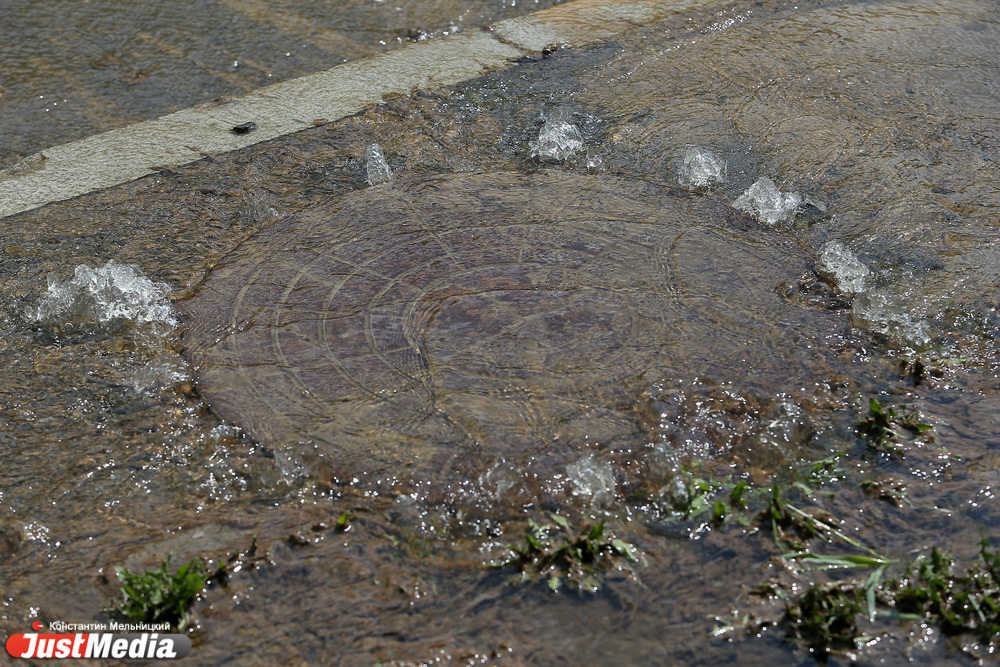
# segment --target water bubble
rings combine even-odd
[[[915,318],[909,313],[905,297],[894,295],[884,290],[859,293],[855,296],[852,309],[852,315],[856,325],[863,326],[885,335],[918,345],[926,345],[931,339],[928,323]]]
[[[692,188],[706,187],[714,183],[721,183],[726,181],[727,165],[726,161],[711,151],[697,147],[689,147],[685,152],[678,173],[678,181],[681,186]]]
[[[170,289],[167,284],[150,282],[136,266],[116,264],[112,259],[103,266],[94,268],[82,264],[76,267],[73,278],[61,284],[55,274],[49,274],[47,295],[37,308],[29,310],[28,315],[31,320],[52,330],[56,333],[110,331],[141,325],[146,325],[161,333],[178,326],[174,311],[166,296]]]
[[[523,473],[512,463],[502,459],[481,475],[479,481],[481,486],[490,491],[495,499],[502,499],[509,491],[518,489],[523,484]]]
[[[771,179],[767,177],[762,177],[752,185],[733,203],[734,207],[749,214],[760,221],[772,226],[790,222],[794,217],[802,201],[800,195],[794,192],[782,193]]]
[[[615,481],[613,471],[609,463],[597,460],[592,453],[566,466],[566,472],[574,496],[581,497],[589,500],[592,505],[599,506],[603,505],[614,498],[615,488]]]
[[[183,359],[177,355],[165,355],[153,359],[135,372],[130,380],[133,391],[138,394],[173,387],[190,380],[187,367]]]
[[[268,222],[276,218],[280,215],[277,201],[271,193],[261,190],[257,190],[243,194],[243,205],[240,209],[240,216],[246,223],[256,224]]]
[[[389,181],[394,177],[388,164],[381,147],[378,143],[373,143],[368,146],[366,153],[366,168],[367,182],[371,187]]]
[[[791,399],[785,396],[769,407],[764,417],[761,431],[757,439],[757,447],[771,448],[782,456],[805,444],[813,434],[813,429],[807,412]]]
[[[593,173],[600,172],[604,167],[604,161],[602,155],[596,151],[588,147],[586,154],[586,165],[589,173]]]
[[[540,130],[537,141],[529,142],[532,157],[537,157],[544,162],[561,162],[571,157],[581,150],[584,144],[582,135],[578,127],[567,120],[567,113],[558,113],[545,120]]]
[[[832,279],[840,291],[847,294],[855,294],[866,290],[871,271],[847,248],[840,241],[832,241],[823,245],[820,252],[819,263],[820,271]]]

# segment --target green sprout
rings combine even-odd
[[[623,569],[631,570],[629,563],[639,563],[641,558],[635,546],[606,532],[604,521],[585,526],[580,532],[575,534],[566,518],[557,514],[551,514],[552,524],[541,525],[529,519],[529,526],[524,536],[524,545],[511,546],[509,556],[505,559],[491,563],[492,567],[503,567],[509,564],[515,564],[521,572],[521,580],[545,579],[550,589],[556,591],[567,584],[581,591],[597,592],[603,572],[616,564]]]
[[[151,623],[169,623],[172,628],[183,632],[190,620],[191,607],[211,576],[204,562],[196,558],[181,566],[172,575],[169,570],[170,556],[157,569],[137,573],[120,566],[114,567],[121,584],[121,598],[105,609],[129,621]]]
[[[897,609],[906,617],[934,622],[947,634],[974,633],[985,639],[1000,637],[1000,550],[989,552],[986,540],[981,543],[980,556],[983,568],[969,568],[963,576],[953,573],[953,560],[946,554],[933,549],[929,556],[922,556],[912,563],[897,587],[895,597]]]
[[[828,584],[811,586],[799,599],[786,603],[785,621],[790,636],[800,639],[806,642],[814,653],[823,656],[837,650],[844,650],[854,648],[855,638],[858,633],[857,616],[862,610],[862,600],[859,590],[851,584],[835,582]]]
[[[920,415],[915,411],[910,411],[898,415],[892,407],[884,409],[875,397],[871,397],[869,403],[870,415],[856,424],[859,434],[877,450],[893,452],[899,451],[899,444],[893,440],[906,439],[906,434],[900,428],[909,433],[912,438],[919,437],[934,427],[920,420]]]

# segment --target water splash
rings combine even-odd
[[[136,371],[132,376],[130,383],[134,393],[140,394],[174,387],[190,380],[187,365],[179,355],[172,354],[158,357],[150,361]]]
[[[615,481],[612,468],[609,463],[597,460],[593,454],[588,454],[579,460],[566,466],[566,472],[571,485],[573,495],[589,500],[592,505],[601,506],[613,500],[615,492]]]
[[[913,317],[908,311],[906,296],[893,295],[886,291],[880,290],[860,293],[855,296],[852,309],[852,314],[855,324],[866,327],[881,334],[917,345],[925,345],[931,341],[929,325],[924,321]]]
[[[685,152],[678,173],[678,183],[684,187],[693,188],[706,187],[714,183],[721,183],[726,181],[727,167],[727,162],[715,153],[699,147],[688,147]]]
[[[858,259],[848,248],[838,241],[831,241],[823,245],[820,251],[819,262],[820,271],[833,280],[840,291],[846,294],[856,294],[866,290],[871,272],[867,266]]]
[[[801,196],[794,192],[782,193],[771,179],[767,177],[762,177],[752,185],[733,203],[734,207],[771,226],[777,226],[784,223],[789,223],[794,217],[802,201]]]
[[[567,120],[566,114],[560,112],[545,120],[539,131],[538,139],[529,143],[532,157],[537,157],[544,162],[561,162],[566,160],[582,150],[584,145],[582,134],[577,126]]]
[[[818,268],[821,273],[834,281],[839,291],[847,295],[853,295],[852,318],[855,324],[892,338],[915,345],[926,345],[931,339],[929,324],[910,313],[914,298],[905,287],[901,293],[888,287],[872,290],[872,283],[875,277],[871,270],[840,241],[829,241],[820,248]]]
[[[589,173],[596,173],[602,171],[604,168],[604,160],[601,154],[595,150],[588,148],[586,154],[586,165]]]
[[[769,407],[762,421],[760,433],[757,437],[756,448],[769,448],[777,452],[779,457],[795,450],[807,442],[811,436],[813,432],[808,413],[788,396],[779,396],[777,402]]]
[[[378,143],[373,143],[368,146],[366,153],[366,177],[367,183],[371,186],[378,185],[392,180],[393,176],[392,172],[388,164],[381,147]]]
[[[502,459],[496,463],[479,478],[480,485],[497,500],[504,498],[510,492],[519,488],[523,482],[523,472],[511,462]]]
[[[175,313],[167,297],[170,287],[164,283],[155,283],[143,276],[137,266],[121,265],[109,260],[104,266],[93,268],[82,264],[76,267],[73,277],[67,283],[60,283],[55,274],[49,274],[47,296],[37,307],[28,311],[29,319],[59,333],[108,331],[146,325],[157,331],[173,329],[177,324]]]
[[[269,222],[279,216],[278,203],[273,194],[262,190],[256,190],[243,194],[243,205],[240,209],[240,216],[244,222],[256,224]]]

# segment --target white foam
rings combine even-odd
[[[378,143],[373,143],[368,146],[366,153],[366,175],[367,183],[372,186],[390,181],[394,177],[388,164],[381,147]]]
[[[866,290],[871,272],[867,266],[855,255],[839,241],[832,241],[823,245],[820,251],[820,270],[833,279],[840,291],[847,294],[853,294],[862,292]]]
[[[603,505],[614,498],[615,490],[615,483],[613,471],[610,464],[596,459],[593,454],[589,454],[579,460],[566,466],[566,472],[575,496],[588,499],[592,505],[599,506]]]
[[[578,127],[565,119],[564,114],[558,114],[546,120],[539,131],[538,139],[529,143],[532,157],[538,157],[541,161],[556,162],[561,162],[571,157],[581,150],[584,144],[582,135]]]
[[[716,154],[700,147],[689,147],[685,152],[678,173],[678,183],[684,187],[695,188],[706,187],[714,183],[721,183],[726,181],[727,167],[727,162]]]
[[[801,196],[794,192],[782,193],[770,178],[762,177],[752,185],[733,203],[733,207],[745,212],[768,225],[775,226],[790,222],[794,217],[802,201]]]
[[[174,311],[166,296],[171,289],[164,283],[155,283],[144,277],[136,266],[116,264],[112,259],[103,266],[91,269],[88,265],[78,265],[71,280],[61,284],[55,274],[49,274],[47,296],[39,305],[28,313],[31,320],[59,330],[84,331],[95,329],[110,329],[125,323],[173,328],[178,324]]]

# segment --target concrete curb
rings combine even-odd
[[[206,156],[228,152],[312,127],[319,121],[333,122],[380,102],[389,94],[410,94],[416,90],[457,84],[490,71],[511,66],[516,60],[556,43],[578,48],[598,43],[628,29],[670,15],[709,5],[718,0],[577,0],[532,14],[499,22],[488,32],[468,32],[410,46],[267,87],[236,99],[215,101],[44,150],[0,172],[0,218],[140,178],[161,169],[194,162]],[[257,130],[243,134],[233,133],[234,126],[253,121]]]

